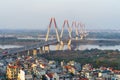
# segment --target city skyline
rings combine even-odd
[[[73,20],[74,21],[81,22],[85,24],[87,29],[120,29],[119,25],[120,25],[119,20],[120,22],[120,10],[119,12],[120,7],[119,5],[120,1],[116,0],[56,0],[58,1],[54,0],[18,0],[0,0],[0,29],[45,29],[48,27],[49,23],[51,17],[55,17],[57,24],[60,30],[65,19],[67,19],[69,20],[69,24],[71,25]]]

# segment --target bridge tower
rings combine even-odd
[[[85,38],[88,34],[87,30],[85,28],[85,24],[83,24],[84,34],[84,36]]]
[[[81,23],[79,24],[80,28],[80,38],[81,40],[85,38],[88,34],[86,31],[85,26],[86,25]]]
[[[48,41],[49,36],[50,32],[50,28],[52,27],[52,23],[53,23],[56,35],[57,41],[60,42],[59,33],[58,35],[58,30],[55,18],[51,18],[50,21],[50,23],[48,27],[48,31],[47,32],[45,41]],[[48,51],[49,53],[49,45],[45,46],[45,51]],[[59,50],[59,46],[61,45],[57,44],[56,49],[57,50]]]
[[[77,25],[75,21],[72,22],[72,26],[71,26],[72,34],[74,32],[73,30],[75,29],[75,39],[78,40],[79,32],[78,32],[78,26],[79,26],[79,24]],[[73,34],[74,35],[74,34]]]
[[[62,27],[62,31],[61,31],[60,39],[61,39],[60,44],[62,45],[60,46],[60,50],[63,50],[64,47],[64,43],[62,39],[63,39],[63,33],[64,33],[64,29],[67,24],[68,33],[70,35],[68,36],[69,39],[67,41],[69,42],[67,42],[68,48],[69,50],[71,50],[71,38],[73,38],[71,37],[71,32],[73,31],[71,29],[69,25],[68,20],[65,20]],[[66,37],[67,37],[67,36]]]

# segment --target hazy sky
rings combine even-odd
[[[55,17],[58,26],[60,29],[62,25],[64,20],[68,18],[70,25],[72,21],[78,21],[86,24],[86,27],[89,29],[120,29],[120,0],[0,0],[0,29],[45,29],[48,27],[49,21],[51,17]]]

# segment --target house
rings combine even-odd
[[[49,64],[50,68],[56,68],[56,62],[54,61],[49,61]]]
[[[68,65],[63,67],[69,72],[75,74],[76,70],[75,71],[75,67]]]
[[[75,63],[74,65],[77,71],[81,71],[81,64],[79,63]]]
[[[47,80],[59,80],[59,75],[56,73],[49,73],[45,75]]]
[[[44,69],[45,67],[46,69],[46,65],[44,64],[40,64],[40,68]]]
[[[114,74],[114,77],[112,77],[112,80],[120,80],[120,74]]]
[[[108,70],[104,70],[103,72],[102,70],[102,77],[107,78],[111,77],[110,76],[109,74],[112,72]]]

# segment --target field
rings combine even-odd
[[[80,62],[82,64],[90,63],[95,67],[105,66],[108,67],[113,67],[115,69],[120,69],[120,61],[119,63],[120,59],[120,51],[116,50],[104,50],[93,49],[89,50],[86,50],[82,51],[76,50],[78,51],[66,51],[68,50],[64,51],[55,51],[48,53],[40,55],[41,56],[49,60],[54,60],[59,61],[59,62],[64,60],[66,62],[70,60],[75,60],[73,61]]]

